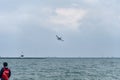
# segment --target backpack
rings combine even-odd
[[[8,80],[9,76],[9,74],[10,70],[7,68],[3,68],[3,72],[2,77],[4,80]]]

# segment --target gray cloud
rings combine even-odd
[[[66,56],[74,56],[78,57],[83,56],[120,56],[118,53],[120,52],[119,48],[120,42],[119,31],[120,27],[119,20],[120,22],[119,8],[119,4],[118,0],[109,0],[111,1],[105,0],[107,1],[101,0],[82,0],[58,1],[55,0],[51,1],[41,1],[37,0],[33,1],[23,1],[25,0],[18,1],[13,0],[9,1],[0,1],[1,6],[0,21],[0,34],[1,40],[0,44],[1,44],[0,50],[1,48],[0,55],[3,56],[18,56],[22,54],[26,56]],[[65,40],[66,41],[62,42],[57,41],[55,36],[56,34],[62,36]],[[80,11],[86,12],[85,13],[84,18],[79,10]],[[70,13],[75,13],[70,15],[68,15],[67,11]],[[58,13],[61,8],[62,13]],[[74,29],[75,26],[77,30],[77,31],[72,29]],[[22,50],[25,53],[21,53]]]

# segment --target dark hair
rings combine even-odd
[[[8,64],[9,63],[5,62],[3,64],[4,67],[8,66]]]

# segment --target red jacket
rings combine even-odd
[[[11,72],[9,68],[5,68],[3,67],[0,72],[0,76],[1,80],[8,80],[11,75]]]

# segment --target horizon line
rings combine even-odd
[[[1,57],[0,55],[0,59],[41,59],[54,58],[104,58],[102,59],[107,58],[120,58],[120,57]]]

